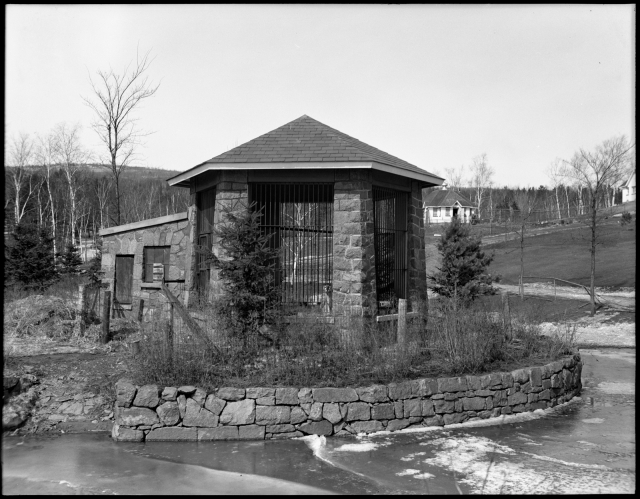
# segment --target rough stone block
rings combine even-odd
[[[530,393],[532,388],[530,382],[527,382],[522,385],[521,384],[520,391],[521,391],[525,393]]]
[[[562,382],[560,376],[557,374],[553,374],[550,379],[550,383],[552,388],[558,388],[562,387]]]
[[[223,399],[227,401],[237,401],[243,399],[245,396],[245,389],[241,388],[227,387],[223,387],[218,389],[216,393],[217,397]]]
[[[453,413],[455,409],[455,405],[453,401],[435,400],[434,403],[434,410],[436,414]]]
[[[441,415],[437,415],[432,417],[426,418],[424,419],[423,424],[426,426],[443,426],[444,424],[444,420],[442,416]]]
[[[493,397],[493,406],[504,406],[508,404],[507,391],[505,390],[498,390],[500,391],[496,391]]]
[[[347,404],[347,414],[345,420],[348,421],[365,421],[370,419],[370,405],[365,402],[355,402]]]
[[[339,405],[334,403],[325,403],[323,406],[323,412],[322,414],[323,418],[329,421],[334,425],[338,423],[342,420],[342,416],[340,410]]]
[[[519,405],[512,406],[512,411],[515,413],[525,412],[526,411],[525,404],[517,404]]]
[[[281,424],[279,425],[270,425],[266,426],[266,432],[269,433],[286,433],[295,431],[295,427],[291,424]],[[265,427],[261,425],[261,428],[265,429]],[[244,427],[239,427],[242,428]]]
[[[121,408],[118,412],[116,419],[116,423],[121,425],[133,427],[140,425],[152,425],[159,422],[159,418],[156,412],[147,408],[131,407],[129,408]]]
[[[192,399],[198,403],[200,407],[203,407],[206,397],[206,391],[203,390],[199,388],[197,388],[195,392],[192,396]]]
[[[328,420],[322,420],[317,422],[313,422],[302,424],[297,429],[306,434],[325,435],[331,435],[333,430],[333,426]]]
[[[486,404],[484,398],[480,397],[466,398],[466,397],[462,399],[463,406],[463,410],[468,411],[468,410],[477,411],[484,410]]]
[[[219,418],[215,415],[206,409],[201,408],[197,402],[190,397],[187,401],[186,413],[182,422],[183,426],[190,427],[214,427],[218,426]]]
[[[512,406],[512,407],[516,405],[527,403],[528,399],[528,397],[526,393],[522,392],[517,392],[512,395],[508,395],[508,405]]]
[[[387,385],[372,385],[372,386],[356,388],[356,391],[361,401],[365,402],[374,403],[387,402],[389,399],[387,392]]]
[[[545,390],[551,388],[551,380],[549,379],[543,379],[542,382],[542,389]]]
[[[467,376],[467,385],[469,390],[480,390],[481,388],[481,382],[480,377],[476,376],[472,376],[471,375]]]
[[[246,398],[255,399],[266,397],[273,397],[275,394],[275,388],[263,388],[260,387],[256,388],[246,388]]]
[[[514,379],[511,373],[502,373],[502,385],[504,388],[508,388],[513,386],[514,384]]]
[[[313,420],[314,421],[320,421],[322,418],[322,408],[323,404],[318,402],[314,402],[311,406],[311,409],[309,413],[309,419]]]
[[[198,428],[197,433],[198,441],[221,440],[235,440],[239,439],[239,432],[237,426],[220,426],[215,428]]]
[[[462,413],[455,413],[451,414],[446,414],[443,416],[443,420],[445,425],[455,424],[463,422],[465,419],[465,415]]]
[[[275,396],[277,405],[298,405],[299,401],[298,396],[299,390],[296,388],[277,388]]]
[[[292,424],[296,424],[301,423],[307,420],[307,416],[301,407],[292,407],[291,410],[291,416],[290,416]]]
[[[410,423],[408,419],[393,419],[388,422],[386,429],[389,431],[396,431],[408,427]]]
[[[444,400],[450,401],[454,401],[458,399],[459,398],[458,393],[445,393],[444,396]]]
[[[454,401],[454,412],[462,412],[463,410],[463,406],[462,399],[459,399]]]
[[[421,403],[422,416],[426,416],[431,417],[435,416],[434,404],[432,400],[426,399],[428,400],[422,400]]]
[[[403,400],[411,398],[411,381],[405,381],[401,383],[389,383],[388,387],[389,391],[389,398],[392,400]]]
[[[313,398],[314,402],[354,402],[358,400],[358,393],[352,388],[312,388]]]
[[[249,399],[227,403],[220,416],[220,423],[228,425],[242,425],[251,424],[255,422],[256,411],[255,400]]]
[[[422,399],[411,399],[404,401],[404,418],[415,417],[422,416]]]
[[[164,427],[151,430],[146,436],[146,441],[196,441],[198,437],[196,428],[174,427]]]
[[[371,419],[378,420],[387,420],[395,418],[395,413],[394,404],[390,403],[385,403],[381,404],[375,405],[371,408]]]
[[[257,406],[255,412],[255,423],[261,425],[275,425],[289,423],[291,422],[291,408],[287,406]]]
[[[184,418],[186,413],[186,408],[187,404],[186,403],[186,399],[185,395],[179,395],[176,400],[177,400],[178,405],[181,419],[182,418]]]
[[[162,392],[161,399],[167,401],[176,401],[178,393],[177,388],[173,387],[165,387]]]
[[[458,377],[454,378],[438,378],[438,391],[441,393],[451,392],[466,391],[468,387],[466,377]]]
[[[532,387],[540,387],[542,384],[542,372],[541,368],[537,367],[534,367],[530,369],[530,383]]]
[[[425,378],[410,381],[412,392],[412,397],[423,397],[431,395],[438,392],[437,379]]]
[[[126,442],[140,442],[144,440],[144,432],[142,431],[124,427],[121,427],[119,424],[115,423],[112,428],[112,438],[117,441]]]
[[[118,380],[115,385],[116,393],[116,400],[118,405],[129,408],[135,397],[137,389],[130,381],[126,380]]]
[[[504,415],[512,414],[513,411],[512,410],[510,406],[506,406],[501,408],[501,414]]]
[[[529,380],[529,374],[527,370],[523,369],[519,369],[511,372],[512,375],[514,380],[514,383],[518,383],[523,384],[528,382]]]
[[[265,440],[265,427],[257,425],[244,425],[238,427],[238,439],[259,440]]]
[[[222,411],[227,403],[226,401],[215,396],[213,393],[207,396],[204,405],[205,409],[217,416],[219,416]]]
[[[170,426],[177,424],[180,420],[180,415],[178,406],[177,402],[172,402],[168,401],[163,404],[159,405],[156,410],[160,420],[164,424]]]
[[[178,392],[185,395],[186,396],[190,396],[195,393],[196,389],[196,387],[191,385],[185,385],[178,388]]]
[[[403,401],[399,399],[399,401],[394,402],[394,406],[395,414],[396,418],[400,419],[404,417]]]

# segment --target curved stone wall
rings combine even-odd
[[[118,441],[124,441],[265,439],[290,438],[308,434],[344,436],[386,430],[393,431],[412,426],[440,426],[551,407],[565,402],[581,392],[581,355],[577,354],[543,366],[516,370],[509,373],[494,373],[481,376],[410,380],[405,382],[356,388],[220,388],[211,393],[192,386],[162,388],[155,385],[136,386],[124,379],[116,383],[115,421],[111,436]]]

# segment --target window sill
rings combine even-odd
[[[158,282],[142,282],[141,284],[141,288],[146,288],[161,289],[161,287],[162,283]]]

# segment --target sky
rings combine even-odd
[[[94,116],[82,98],[91,96],[90,77],[110,68],[120,73],[140,54],[150,51],[153,60],[147,73],[151,82],[160,83],[159,90],[137,110],[139,129],[149,133],[140,147],[137,165],[183,171],[306,114],[321,122],[442,177],[446,168],[468,167],[476,156],[485,152],[497,186],[536,186],[550,183],[545,171],[556,158],[568,159],[580,148],[591,150],[608,138],[624,134],[635,144],[635,5],[493,5],[161,5],[5,5],[5,143],[21,133],[45,135],[59,122],[82,125],[82,143],[97,155],[105,149],[90,126]]]

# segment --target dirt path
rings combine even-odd
[[[552,298],[555,296],[559,298],[574,299],[589,301],[589,296],[584,289],[578,288],[559,286],[555,288],[551,285],[539,283],[526,283],[524,286],[526,295],[542,296]],[[635,311],[635,291],[623,292],[609,292],[596,289],[596,294],[607,307],[616,310],[631,311]],[[511,294],[518,295],[519,289],[518,285],[496,284],[494,286]]]

